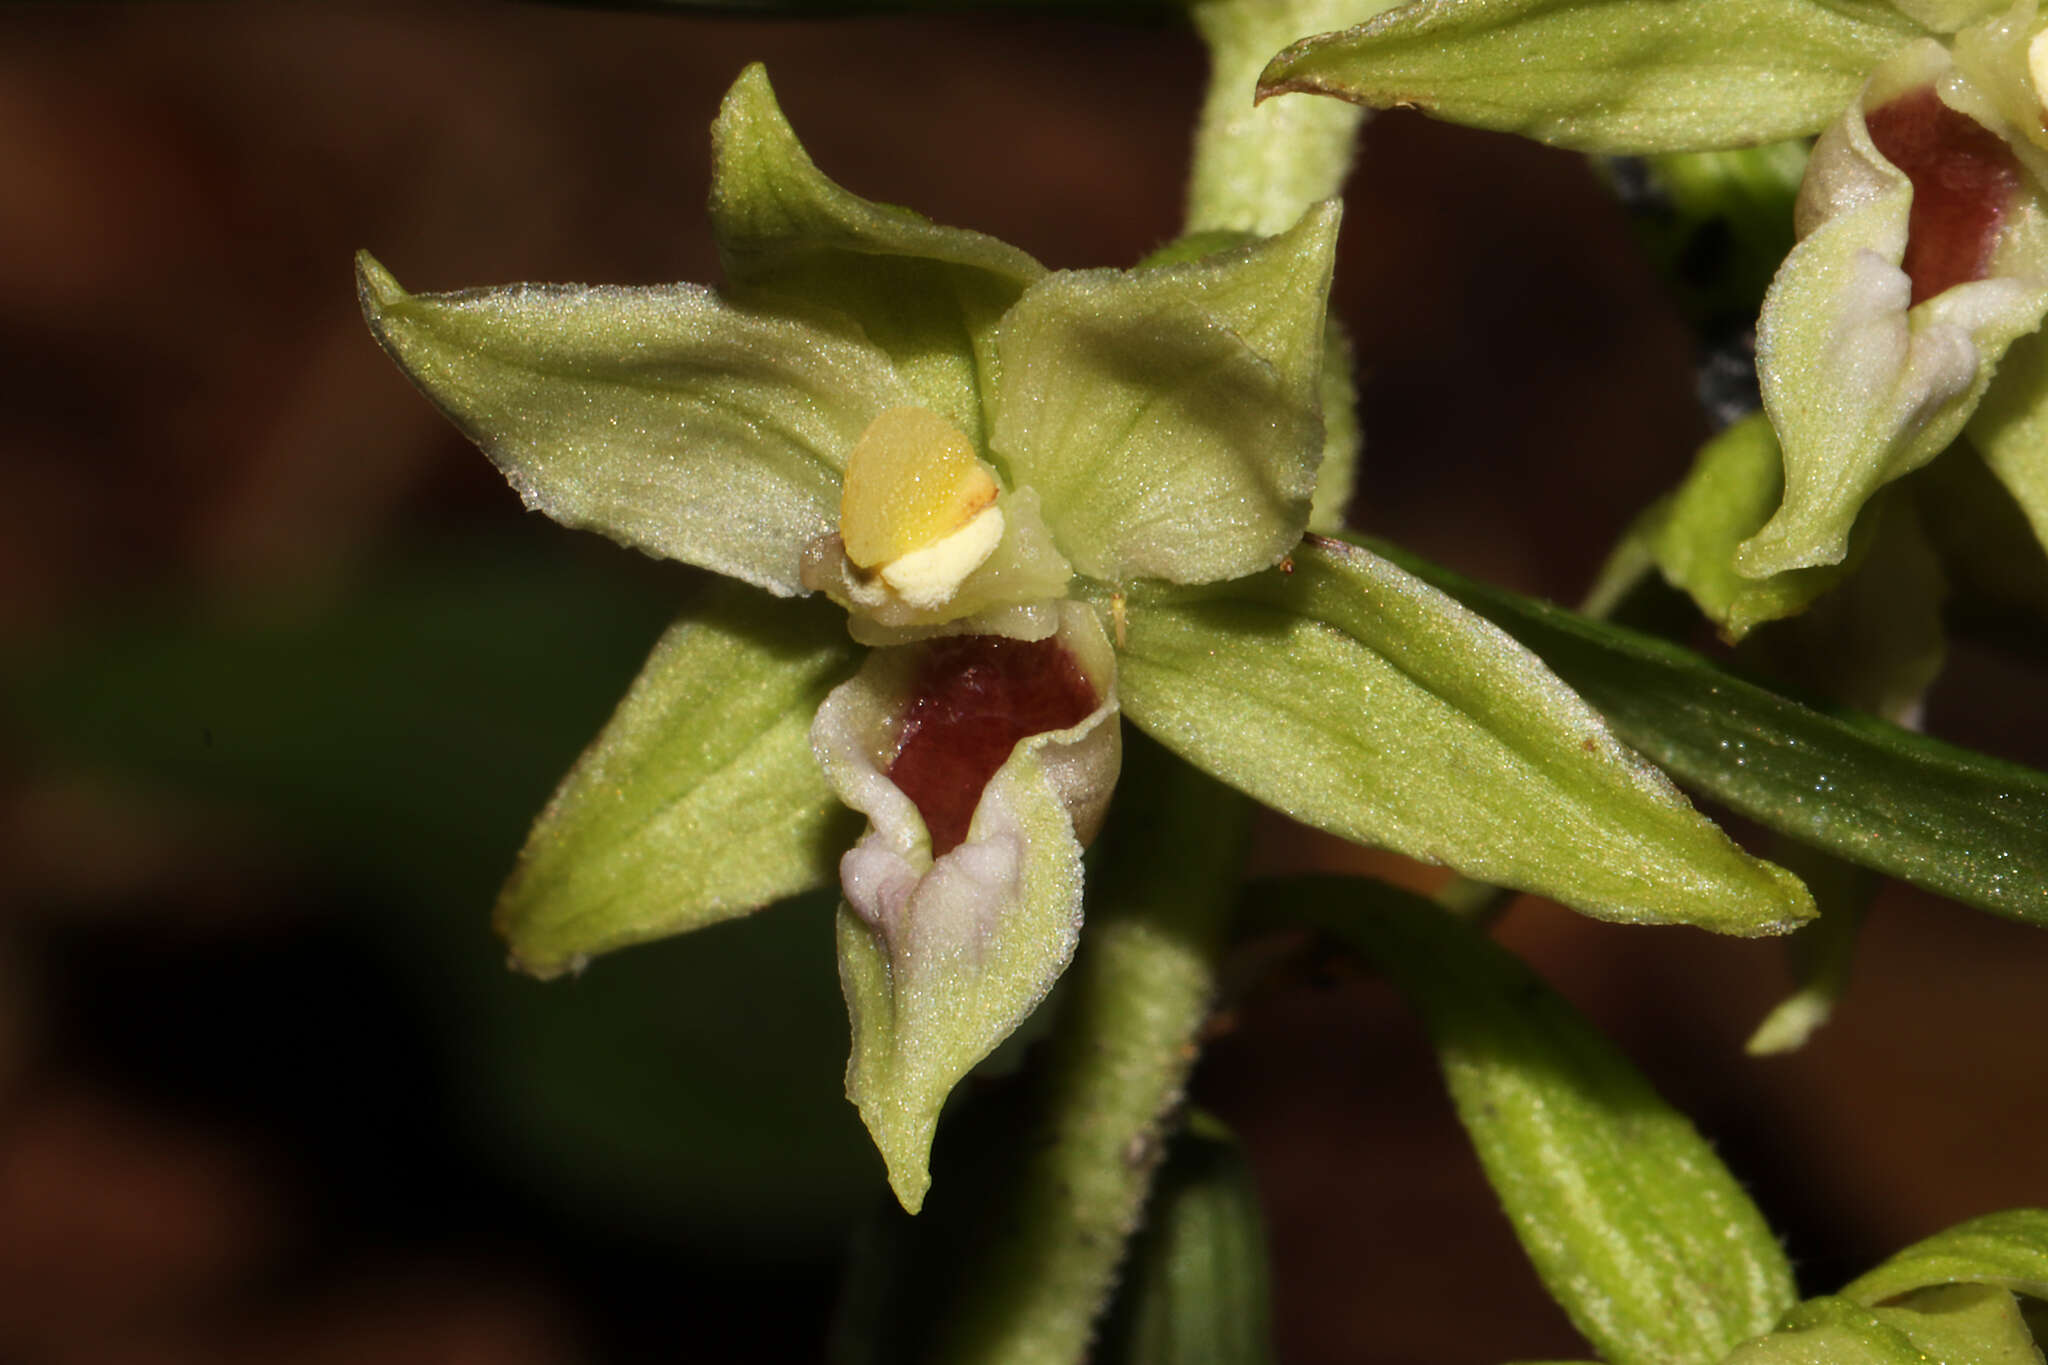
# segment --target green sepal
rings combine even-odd
[[[1757,412],[1726,429],[1703,446],[1683,485],[1645,517],[1641,531],[1666,582],[1688,594],[1731,644],[1760,624],[1798,614],[1850,572],[1855,553],[1843,564],[1786,571],[1758,581],[1735,571],[1735,549],[1762,528],[1780,503],[1782,490],[1781,453],[1776,435],[1764,414]]]
[[[1812,134],[1843,110],[1878,59],[1925,30],[1876,0],[1425,0],[1390,11],[1356,28],[1303,40],[1278,55],[1260,78],[1260,98],[1290,92],[1323,93],[1375,108],[1408,107],[1455,122],[1518,133],[1558,146],[1603,153],[1638,154],[1752,145]]]
[[[860,827],[828,787],[809,745],[810,717],[830,690],[852,673],[861,652],[845,635],[837,611],[820,602],[775,603],[740,585],[716,583],[663,636],[601,734],[577,761],[539,817],[498,902],[494,920],[518,968],[543,978],[578,969],[587,958],[612,949],[703,927],[833,881],[835,863]]]
[[[1331,536],[1344,528],[1346,513],[1356,491],[1357,468],[1363,444],[1363,434],[1359,416],[1354,349],[1341,322],[1332,315],[1326,324],[1322,368],[1319,390],[1324,432],[1323,450],[1306,529]]]
[[[1273,1355],[1265,1231],[1251,1169],[1231,1132],[1210,1115],[1195,1110],[1172,1141],[1146,1206],[1145,1226],[1133,1245],[1119,1294],[1092,1359],[1100,1365],[1272,1365]]]
[[[992,429],[993,449],[1016,482],[1037,488],[1061,549],[1079,572],[1110,583],[1149,578],[1189,584],[1236,577],[1277,563],[1306,525],[1324,447],[1319,405],[1326,301],[1340,210],[1331,202],[1314,208],[1285,234],[1179,265],[1146,270],[1061,272],[1034,285],[1005,319],[997,335],[1000,376]]]
[[[1737,570],[1753,579],[1844,560],[1858,512],[1878,489],[1932,460],[1959,435],[1979,404],[2008,345],[2040,325],[2048,304],[2043,244],[2034,205],[2017,206],[1988,278],[1953,286],[1915,305],[1902,267],[1914,187],[1872,143],[1862,114],[1899,94],[1953,74],[1952,63],[1939,44],[1926,39],[1895,54],[1874,73],[1862,97],[1816,142],[1801,195],[1802,236],[1774,279],[1757,322],[1757,362],[1763,400],[1782,445],[1785,493],[1780,510],[1737,552]]]
[[[1712,1365],[1737,1344],[1770,1328],[1796,1299],[1790,1266],[1760,1212],[1690,1123],[1661,1099],[1621,1053],[1517,958],[1428,901],[1380,884],[1356,880],[1306,879],[1252,888],[1257,901],[1294,910],[1360,948],[1421,1011],[1436,1047],[1452,1100],[1518,1238],[1553,1297],[1604,1358],[1618,1365]]]
[[[568,526],[591,529],[651,554],[698,565],[786,596],[799,594],[802,549],[836,529],[842,462],[868,423],[883,410],[915,401],[885,356],[846,324],[821,315],[737,308],[689,284],[646,288],[519,285],[438,295],[410,295],[366,252],[357,257],[361,305],[376,338],[418,387],[491,458],[529,505]]]
[[[1921,1343],[1903,1327],[1910,1321],[1888,1321],[1873,1310],[1843,1298],[1830,1296],[1808,1300],[1790,1311],[1776,1331],[1745,1343],[1726,1356],[1723,1365],[1930,1365],[1930,1361],[1952,1365],[1948,1357],[1924,1353]]]
[[[1127,600],[1120,691],[1129,718],[1191,763],[1296,819],[1343,837],[1452,867],[1484,882],[1539,892],[1594,916],[1629,922],[1681,923],[1737,934],[1785,933],[1813,913],[1810,898],[1794,876],[1746,854],[1688,804],[1661,774],[1619,742],[1601,719],[1536,658],[1480,617],[1363,547],[1311,537],[1294,554],[1291,569],[1194,590],[1142,588]]]
[[[1676,645],[1478,583],[1374,541],[1374,548],[1509,631],[1602,713],[1621,738],[1693,789],[1770,828],[1842,858],[2018,921],[2048,926],[2048,774],[1949,745],[1852,711],[1819,711],[1734,675]]]
[[[763,66],[749,66],[728,93],[713,127],[713,174],[709,212],[729,285],[743,295],[757,291],[832,307],[851,317],[890,358],[921,400],[986,449],[983,409],[990,389],[990,340],[994,324],[1044,269],[1026,253],[985,234],[937,225],[912,210],[867,201],[827,178],[807,155],[779,107]]]
[[[1990,385],[1968,427],[1968,434],[1987,466],[2020,507],[2039,546],[2048,547],[2048,333],[2037,332],[2017,340],[2006,353],[1994,382]]]
[[[1911,1246],[1843,1288],[1842,1296],[1864,1304],[1880,1304],[1923,1287],[1947,1284],[1979,1284],[1995,1286],[2036,1298],[2048,1299],[2048,1210],[2025,1208],[1994,1213],[1966,1221]]]
[[[2023,639],[2032,640],[2042,621],[2048,621],[2048,553],[2009,492],[1967,440],[1910,479],[1911,494],[1924,531],[1939,553],[1944,573],[1951,583],[1959,613],[1981,624],[2005,618]]]

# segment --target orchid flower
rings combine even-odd
[[[1375,106],[1411,105],[1456,121],[1520,132],[1555,145],[1608,154],[1645,154],[1743,147],[1819,133],[1797,199],[1797,241],[1767,293],[1757,331],[1758,367],[1765,407],[1782,449],[1782,499],[1774,515],[1736,550],[1735,567],[1752,580],[1844,561],[1857,515],[1873,495],[1967,434],[2048,545],[2048,343],[2039,335],[2048,300],[2048,19],[2028,0],[1433,0],[1292,47],[1267,69],[1264,92],[1316,90]]]
[[[1074,597],[1076,582],[1202,584],[1271,568],[1302,536],[1323,451],[1318,400],[1324,313],[1338,213],[1324,205],[1281,236],[1156,270],[1051,272],[1007,244],[859,199],[821,175],[797,142],[758,66],[734,85],[714,128],[713,220],[724,252],[728,290],[525,287],[414,297],[365,256],[361,292],[374,332],[398,363],[499,465],[529,504],[559,521],[789,597],[817,591],[844,609],[845,629],[801,644],[809,672],[773,667],[788,642],[696,620],[665,641],[611,729],[543,816],[499,909],[522,966],[549,975],[604,949],[739,914],[808,884],[804,833],[834,823],[832,796],[870,822],[841,863],[840,964],[855,1036],[848,1086],[909,1208],[923,1198],[926,1154],[941,1105],[955,1084],[1034,1009],[1072,957],[1082,916],[1081,852],[1101,824],[1121,758],[1115,651],[1099,612]],[[749,782],[754,809],[720,808],[693,841],[721,870],[652,868],[581,856],[580,829],[608,817],[617,757],[640,726],[680,725],[705,748],[741,717],[705,715],[679,670],[715,668],[722,695],[748,664],[808,694],[827,684],[804,746],[756,756],[799,810],[769,800],[774,782]],[[779,845],[756,863],[730,837],[751,814]]]
[[[933,1131],[949,1092],[1038,1006],[1074,953],[1083,913],[1082,851],[1101,823],[1118,775],[1123,715],[1195,766],[1308,823],[1629,922],[1685,922],[1732,933],[1782,933],[1813,912],[1797,879],[1740,851],[1527,651],[1485,620],[1361,545],[1306,535],[1325,458],[1325,312],[1339,212],[1319,204],[1277,236],[1183,241],[1140,268],[1049,272],[1013,246],[857,197],[818,172],[755,67],[738,80],[715,123],[711,213],[727,276],[725,289],[523,286],[416,297],[365,255],[360,290],[373,332],[406,372],[550,518],[726,576],[663,639],[617,712],[541,814],[497,909],[517,965],[544,977],[577,968],[589,955],[750,913],[838,876],[838,959],[853,1032],[847,1086],[907,1209],[922,1204]]]

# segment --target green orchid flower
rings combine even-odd
[[[764,641],[734,616],[682,627],[664,643],[612,729],[544,815],[500,906],[500,921],[527,969],[550,975],[597,951],[741,913],[809,883],[806,838],[832,824],[833,797],[870,822],[841,864],[840,951],[854,1038],[848,1090],[881,1147],[902,1202],[918,1207],[937,1112],[955,1084],[1034,1009],[1072,957],[1082,916],[1081,852],[1100,824],[1120,766],[1116,663],[1102,614],[1073,596],[1078,574],[1094,584],[1207,583],[1269,569],[1300,540],[1323,455],[1317,388],[1338,209],[1321,206],[1280,236],[1166,269],[1051,272],[1002,242],[858,199],[816,171],[755,67],[734,86],[715,125],[712,207],[729,289],[516,288],[412,297],[367,256],[360,262],[363,303],[377,338],[424,391],[492,456],[529,503],[559,521],[789,597],[817,591],[843,607],[850,630],[823,649],[802,631]],[[642,732],[674,725],[707,746],[704,694],[675,694],[689,668],[712,670],[722,696],[754,682],[782,720],[793,692],[810,702],[808,744],[791,743],[786,724],[753,756],[771,775],[679,837],[727,864],[764,842],[754,876],[635,864],[627,873],[585,845],[610,836],[622,755],[648,761],[633,777],[674,790],[686,754],[646,755]],[[775,667],[794,648],[804,669]]]
[[[715,923],[836,880],[843,894],[836,937],[853,1038],[846,1084],[908,1209],[922,1204],[935,1123],[950,1091],[1037,1007],[1073,955],[1083,915],[1082,851],[1101,824],[1119,771],[1123,717],[1205,770],[1310,825],[1559,898],[1596,916],[1781,933],[1813,912],[1798,881],[1738,849],[1529,653],[1480,617],[1361,546],[1305,535],[1324,458],[1325,312],[1339,211],[1323,204],[1274,237],[1178,245],[1140,269],[1049,272],[1012,246],[857,197],[825,177],[803,152],[758,67],[735,84],[715,125],[711,210],[728,280],[724,289],[524,286],[415,297],[366,255],[358,265],[370,327],[408,376],[492,457],[529,504],[558,521],[726,576],[660,642],[633,688],[538,820],[496,912],[518,965],[543,977],[578,968],[592,954]]]
[[[1818,133],[1797,200],[1797,241],[1767,292],[1757,331],[1758,370],[1766,409],[1782,449],[1782,496],[1775,512],[1736,552],[1735,568],[1753,580],[1844,561],[1858,513],[1879,489],[1927,463],[1965,432],[2048,543],[2048,345],[2039,334],[2048,306],[2048,37],[2035,0],[1431,0],[1289,48],[1266,71],[1263,91],[1316,90],[1374,106],[1413,105],[1440,116],[1597,153],[1648,154],[1743,147]]]

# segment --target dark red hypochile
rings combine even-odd
[[[947,638],[927,646],[901,732],[900,747],[887,772],[891,781],[915,802],[931,834],[934,857],[962,844],[984,787],[1023,737],[1075,725],[1097,707],[1097,698],[1073,655],[1054,638],[1033,642],[979,635]]]
[[[2012,152],[1996,134],[1941,102],[1932,87],[1923,87],[1893,100],[1866,115],[1866,125],[1875,148],[1910,179],[1914,191],[1903,267],[1912,283],[1911,303],[1917,304],[1953,286],[1985,278],[2003,219],[2019,188],[2020,171]]]

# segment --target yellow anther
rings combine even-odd
[[[883,412],[866,428],[846,462],[839,525],[847,558],[860,569],[873,570],[938,543],[960,531],[994,503],[1000,490],[992,474],[982,465],[966,437],[940,417],[922,408],[900,407]]]

